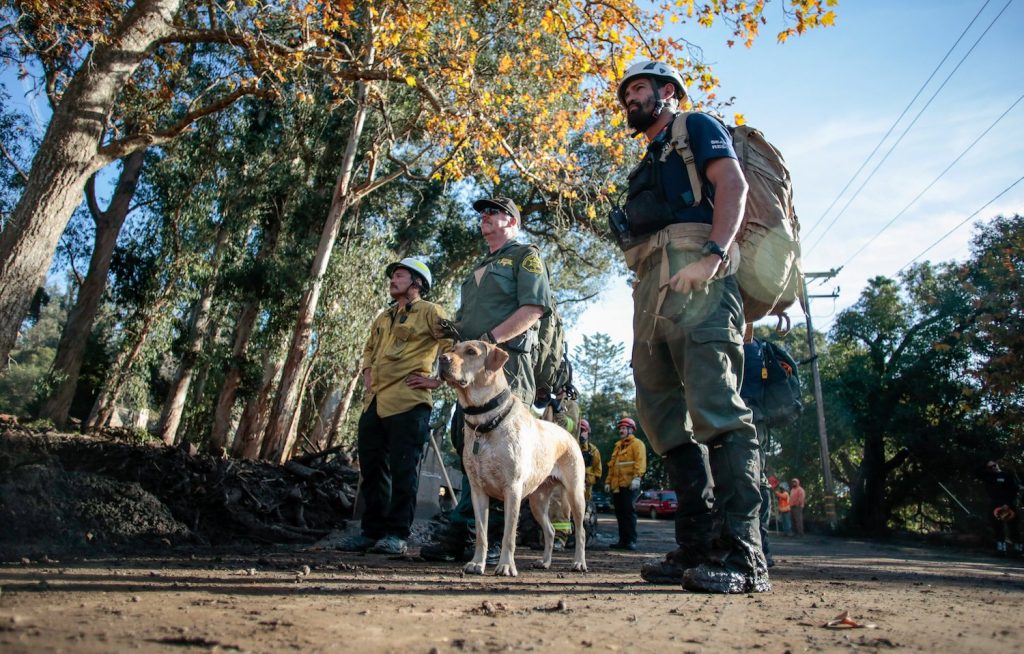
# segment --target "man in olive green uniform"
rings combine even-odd
[[[743,371],[742,335],[744,326],[742,302],[735,277],[739,250],[733,242],[742,221],[747,187],[727,128],[705,113],[676,113],[687,96],[681,76],[669,65],[652,61],[631,65],[617,89],[629,125],[648,140],[647,154],[631,174],[624,210],[626,225],[615,214],[611,219],[630,267],[639,277],[634,294],[634,344],[632,355],[639,418],[654,450],[665,458],[665,467],[680,501],[675,523],[677,548],[662,560],[649,561],[640,571],[646,581],[681,583],[688,590],[730,593],[770,591],[766,563],[761,549],[758,514],[760,506],[758,444],[750,412],[738,395]],[[692,168],[673,144],[684,126]]]
[[[520,213],[516,203],[504,196],[477,200],[472,208],[479,213],[481,233],[489,250],[462,285],[460,306],[455,315],[455,327],[462,340],[482,340],[496,344],[509,354],[504,370],[512,393],[528,406],[534,401],[536,386],[534,379],[532,350],[537,341],[536,323],[551,311],[553,304],[546,269],[538,248],[519,239]],[[465,477],[458,504],[449,517],[449,527],[436,544],[424,545],[420,555],[429,560],[466,560],[465,543],[473,515],[468,481]],[[460,456],[464,440],[462,410],[457,408],[452,424],[452,441]],[[500,530],[502,513],[493,513],[488,527]],[[492,543],[499,546],[499,538],[492,538]]]
[[[362,479],[360,487],[364,505],[360,534],[347,538],[340,548],[349,551],[369,551],[395,555],[404,553],[415,511],[419,464],[428,437],[431,408],[431,391],[440,386],[440,380],[431,375],[438,354],[451,348],[453,342],[442,333],[439,323],[445,316],[443,308],[419,297],[429,291],[432,277],[429,269],[422,261],[409,257],[388,266],[389,292],[394,302],[373,321],[363,355],[362,366],[365,388],[362,413],[358,425],[357,441]]]

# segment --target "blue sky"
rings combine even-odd
[[[826,294],[839,287],[837,300],[813,300],[812,317],[816,329],[828,329],[837,312],[857,301],[868,279],[876,275],[891,276],[929,246],[1024,175],[1024,99],[1020,101],[932,187],[862,252],[852,257],[1024,94],[1024,2],[1008,0],[840,0],[835,28],[813,31],[779,46],[773,38],[780,24],[769,24],[753,48],[726,48],[724,33],[680,26],[678,31],[702,47],[721,81],[719,97],[736,97],[735,108],[782,151],[793,174],[796,206],[803,232],[805,271],[823,271],[846,264],[835,280],[810,289],[811,294]],[[570,335],[570,345],[581,343],[583,334],[603,332],[628,345],[632,340],[630,318],[620,308],[632,305],[626,284],[616,280],[593,308],[583,314]],[[921,257],[935,262],[966,258],[973,222],[1024,210],[1024,180]],[[976,21],[848,190],[826,215],[826,211],[977,14]],[[840,216],[841,211],[872,170],[937,90],[934,100]],[[805,322],[801,311],[791,312],[795,324]],[[959,62],[988,28],[967,58]],[[938,88],[959,64],[944,88]],[[775,2],[768,14],[780,12]]]

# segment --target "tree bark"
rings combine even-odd
[[[78,69],[55,108],[44,137],[35,155],[27,184],[0,238],[0,371],[5,369],[36,288],[43,283],[59,238],[80,201],[84,182],[109,161],[98,153],[108,117],[123,86],[144,59],[151,42],[172,33],[172,21],[183,0],[138,0],[128,10],[108,41],[97,43],[83,65]]]
[[[290,453],[292,427],[301,387],[302,363],[306,359],[315,315],[324,278],[344,214],[353,202],[351,189],[357,151],[367,112],[368,85],[360,80],[356,96],[356,110],[342,162],[342,167],[310,272],[308,286],[302,297],[295,326],[261,452],[261,459],[284,464]],[[367,64],[373,64],[373,51],[370,47]]]
[[[262,438],[266,425],[275,379],[283,367],[283,361],[269,350],[264,365],[263,380],[259,394],[249,399],[242,413],[232,444],[231,455],[237,458],[254,459],[258,457],[261,448]]]
[[[90,199],[89,203],[96,230],[94,246],[88,271],[60,338],[51,370],[51,377],[56,380],[56,385],[40,409],[38,417],[49,420],[60,430],[66,426],[68,415],[76,390],[84,354],[106,284],[113,252],[121,229],[128,214],[145,157],[145,150],[139,150],[125,158],[113,197],[107,210],[101,212],[96,208],[92,177],[87,190]]]
[[[334,414],[327,440],[323,449],[328,449],[333,447],[338,435],[341,424],[344,422],[350,409],[351,405],[356,389],[362,378],[362,374],[357,363],[356,372],[352,375],[346,388],[345,393]]]
[[[223,223],[219,227],[212,256],[213,268],[201,291],[200,295],[193,307],[188,324],[186,344],[167,397],[159,423],[158,434],[166,445],[174,445],[177,441],[178,430],[188,395],[188,391],[196,365],[200,356],[210,317],[210,312],[223,250],[228,238],[229,231]]]

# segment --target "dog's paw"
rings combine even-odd
[[[473,562],[469,562],[464,566],[463,571],[468,574],[483,575],[485,570],[485,564]]]
[[[516,577],[518,573],[514,564],[499,564],[495,570],[495,576],[503,576]]]
[[[587,567],[585,563],[581,562],[574,562],[571,567],[571,570],[575,572],[587,572]]]
[[[545,569],[545,570],[549,569],[551,564],[550,560],[539,559],[533,563],[533,567],[539,569]]]

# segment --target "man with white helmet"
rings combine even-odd
[[[743,216],[747,187],[726,127],[708,114],[677,112],[686,95],[683,80],[674,67],[653,60],[630,66],[617,89],[629,126],[648,141],[642,162],[631,172],[624,211],[614,212],[609,221],[638,280],[634,294],[634,344],[632,355],[639,420],[654,450],[664,458],[671,485],[680,499],[675,528],[678,548],[664,558],[646,563],[640,573],[647,581],[681,583],[689,590],[739,593],[771,590],[758,531],[758,510],[760,505],[758,447],[751,415],[738,394],[743,368],[743,306],[734,276],[739,252],[733,243]],[[684,133],[696,166],[688,166],[676,146]]]
[[[342,550],[398,554],[404,553],[415,511],[419,464],[428,437],[432,390],[443,382],[431,376],[438,354],[451,348],[453,343],[441,330],[439,324],[446,316],[441,306],[421,299],[430,289],[432,278],[429,268],[419,259],[407,257],[386,267],[392,304],[375,318],[363,353],[362,371],[365,388],[362,413],[359,420],[357,442],[362,479],[361,492],[365,508],[361,523],[361,533],[345,540],[341,545]]]

